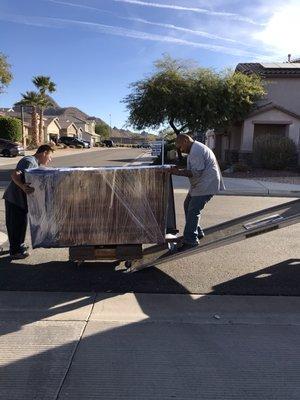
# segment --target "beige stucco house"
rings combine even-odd
[[[84,120],[77,117],[70,115],[72,116],[68,116],[68,120],[72,121],[76,126],[78,128],[77,135],[79,139],[87,141],[93,146],[95,143],[100,141],[100,137],[95,131],[95,120],[94,120],[90,118]]]
[[[256,136],[270,133],[279,135],[286,136],[293,140],[300,155],[300,62],[288,62],[286,63],[243,63],[237,65],[236,71],[248,74],[258,74],[262,78],[266,93],[265,98],[257,103],[254,111],[245,118],[242,122],[223,130],[213,131],[208,132],[207,141],[209,147],[213,148],[219,160],[226,161],[242,161],[251,162],[253,149],[253,144]]]
[[[59,134],[60,132],[60,137],[63,136],[77,137],[78,132],[79,128],[71,121],[68,119],[59,118],[59,124],[61,128],[60,129]]]
[[[50,142],[48,141],[53,140],[56,144],[60,136],[60,131],[62,128],[57,117],[48,117],[44,122],[44,139],[45,143]]]

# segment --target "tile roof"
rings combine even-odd
[[[256,74],[262,77],[300,77],[300,63],[239,63],[234,71],[241,72],[247,74]]]
[[[272,109],[277,109],[282,112],[289,115],[293,116],[295,118],[300,119],[300,115],[293,112],[275,103],[271,102],[268,102],[270,103],[267,103],[258,107],[249,114],[246,118],[251,117],[258,114],[268,111]]]
[[[77,131],[77,129],[78,129],[75,123],[72,121],[66,118],[66,119],[60,117],[59,119],[58,117],[59,126],[60,124],[61,128],[65,129],[72,125],[74,125]]]

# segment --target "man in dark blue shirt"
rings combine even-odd
[[[29,182],[25,182],[24,170],[36,168],[40,165],[46,166],[51,160],[53,150],[51,146],[47,145],[41,145],[37,150],[35,154],[31,156],[25,156],[19,161],[11,176],[12,179],[3,196],[5,200],[6,224],[10,246],[10,254],[13,259],[21,259],[29,256],[25,243],[25,239],[27,227],[27,215],[28,211],[27,200],[27,196],[34,191]]]

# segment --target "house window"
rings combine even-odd
[[[287,135],[289,125],[283,124],[255,124],[254,129],[254,139],[259,136],[270,134],[272,135],[285,136]]]

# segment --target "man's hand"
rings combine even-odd
[[[173,166],[169,168],[168,171],[170,174],[177,175],[179,174],[179,168],[177,166]]]
[[[31,183],[24,183],[21,188],[27,195],[33,193],[35,189],[29,185],[31,185]]]

